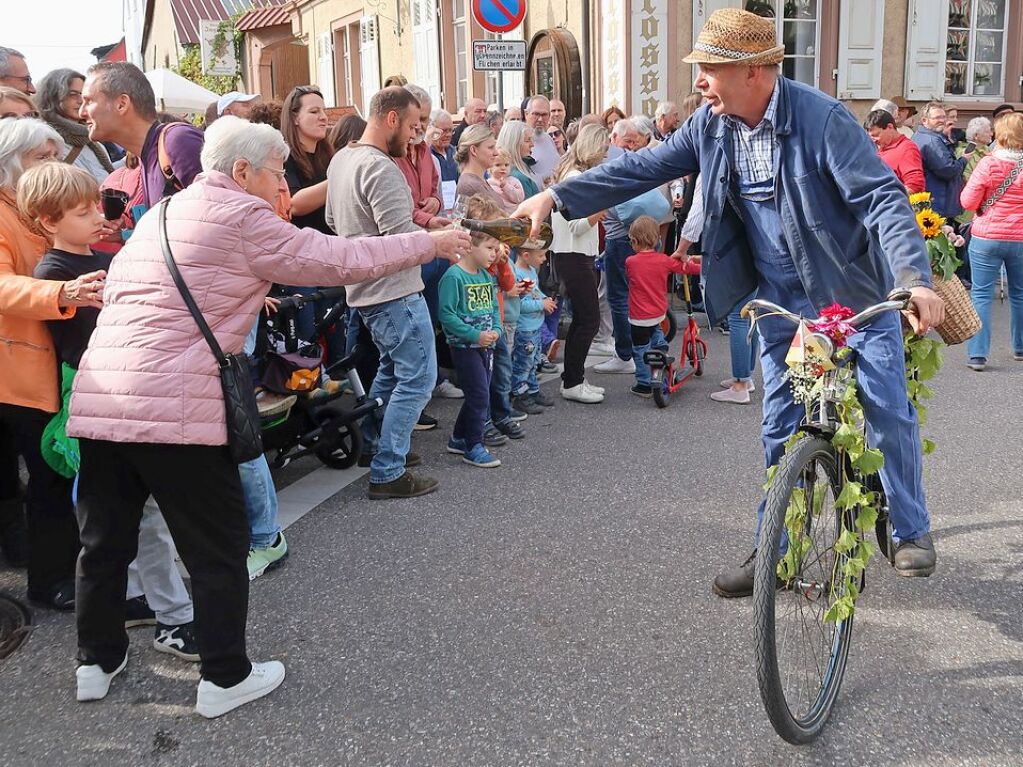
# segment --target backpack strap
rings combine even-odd
[[[64,162],[70,165],[73,165],[83,150],[84,146],[74,146],[69,152],[66,156],[63,161]]]

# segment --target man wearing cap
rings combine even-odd
[[[524,201],[514,215],[531,219],[535,229],[555,207],[568,219],[578,219],[622,202],[673,179],[699,172],[702,178],[706,224],[704,239],[705,306],[711,322],[719,322],[750,292],[805,316],[818,316],[822,308],[836,302],[858,310],[883,300],[895,286],[911,290],[914,326],[920,333],[942,321],[945,307],[932,289],[926,248],[902,185],[885,165],[852,114],[838,101],[812,88],[779,75],[785,48],[776,42],[774,21],[735,8],[713,12],[686,62],[701,65],[696,85],[706,103],[663,144],[639,153],[627,153]],[[886,456],[881,475],[889,499],[898,545],[894,565],[901,576],[928,576],[936,566],[922,484],[920,436],[915,411],[907,399],[900,319],[895,313],[884,314],[849,340],[858,357],[859,385],[871,442]],[[792,325],[775,316],[760,322],[764,384],[763,442],[767,467],[777,464],[805,409],[793,401],[783,362],[793,335]],[[715,593],[734,598],[752,594],[754,556],[714,580]]]
[[[232,91],[221,96],[217,102],[217,109],[218,117],[229,115],[238,117],[245,120],[249,120],[251,111],[255,101],[259,98],[259,94],[247,94],[236,91]]]
[[[896,96],[890,100],[897,108],[897,112],[895,115],[898,132],[910,139],[913,137],[914,131],[911,120],[918,112],[916,107],[908,103],[904,97],[900,96]]]

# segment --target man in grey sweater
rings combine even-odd
[[[433,327],[422,292],[421,270],[418,266],[388,276],[348,286],[347,303],[358,310],[380,352],[380,366],[368,395],[384,400],[384,408],[364,421],[363,430],[368,450],[375,453],[370,464],[370,499],[420,496],[435,491],[439,483],[433,478],[413,476],[406,467],[418,465],[420,457],[409,453],[411,433],[424,407],[430,399],[437,374]],[[378,236],[417,231],[412,219],[413,203],[409,187],[393,158],[405,156],[419,120],[419,102],[403,87],[388,87],[375,94],[371,100],[367,127],[360,141],[336,153],[328,169],[327,222],[342,237]]]

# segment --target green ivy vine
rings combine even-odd
[[[850,376],[837,407],[839,426],[831,440],[838,453],[843,488],[835,501],[836,509],[842,513],[842,531],[834,544],[836,569],[840,565],[840,572],[832,573],[831,600],[824,619],[835,622],[847,620],[854,612],[863,573],[877,548],[869,538],[881,510],[879,494],[866,488],[862,482],[853,479],[846,467],[850,464],[863,478],[880,472],[885,458],[879,450],[867,447],[864,432],[864,413],[858,398],[855,382]],[[933,391],[924,383],[936,375],[943,363],[940,341],[910,334],[904,338],[907,393],[916,410],[920,427],[926,423],[927,408],[924,402],[933,397]],[[803,557],[813,545],[805,531],[807,515],[805,494],[794,494],[786,511],[785,524],[789,542],[787,552],[778,564],[777,576],[784,581],[790,581],[798,574]],[[812,514],[819,514],[823,506],[825,493],[814,493]],[[924,455],[934,452],[935,442],[924,437],[922,446]],[[771,486],[777,472],[777,464],[768,470],[765,491]],[[784,443],[786,452],[799,440],[802,434],[797,432]],[[823,378],[818,378],[811,393],[816,396],[823,385]],[[845,523],[850,517],[854,521],[851,529]]]

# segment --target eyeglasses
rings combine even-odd
[[[19,80],[23,81],[27,85],[32,84],[33,80],[31,75],[22,76],[6,75],[0,79],[6,79]]]
[[[255,166],[268,171],[272,173],[280,180],[285,179],[286,175],[286,170],[281,169],[281,170],[267,166]]]
[[[560,130],[550,130],[552,131],[548,131],[548,135],[552,137],[563,135],[562,131]]]

